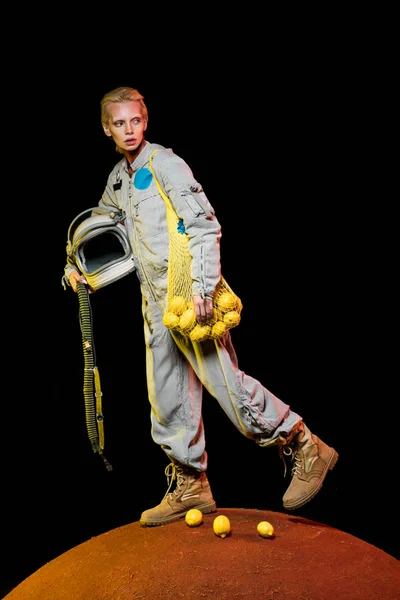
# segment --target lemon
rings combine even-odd
[[[171,300],[169,306],[169,311],[170,311],[179,316],[184,312],[187,306],[187,302],[184,297],[180,296],[174,296]]]
[[[195,527],[201,524],[203,520],[203,513],[198,509],[191,509],[186,513],[185,518],[185,520],[188,525],[192,527]]]
[[[179,320],[179,325],[182,331],[185,332],[189,332],[194,326],[196,322],[196,316],[195,312],[193,308],[190,308],[184,311]]]
[[[237,303],[235,295],[229,292],[223,292],[217,300],[217,304],[219,308],[223,311],[226,311],[231,310],[235,308]]]
[[[222,538],[225,538],[230,533],[231,529],[231,527],[229,519],[224,515],[219,515],[214,519],[213,523],[213,527],[214,533],[218,536]]]
[[[240,321],[240,314],[236,311],[229,311],[231,312],[227,312],[224,316],[224,323],[229,327],[237,326]]]
[[[210,326],[206,325],[203,326],[199,324],[198,323],[190,333],[189,336],[192,341],[196,341],[200,342],[203,341],[209,337],[210,331]]]
[[[262,521],[258,523],[257,527],[257,531],[261,537],[268,538],[270,538],[274,536],[274,528],[271,523],[270,523],[266,521]]]
[[[211,335],[215,338],[218,338],[222,336],[226,331],[227,327],[223,321],[217,321],[213,326],[211,331]]]
[[[164,315],[162,320],[164,325],[168,328],[171,329],[177,328],[179,325],[179,317],[175,314],[171,312],[166,312]]]

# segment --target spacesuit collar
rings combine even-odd
[[[158,144],[153,144],[146,141],[145,145],[140,153],[133,162],[130,166],[134,172],[144,167],[144,165],[148,162],[150,155],[153,150],[157,148],[164,149],[164,147]],[[130,165],[126,164],[126,168]]]

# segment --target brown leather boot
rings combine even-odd
[[[338,459],[338,454],[336,450],[326,444],[311,432],[306,425],[302,423],[301,431],[296,435],[288,445],[281,448],[283,454],[291,457],[292,466],[291,468],[292,480],[286,492],[283,497],[283,504],[286,509],[291,510],[298,509],[307,503],[318,493],[321,488],[328,471],[334,467]]]
[[[168,489],[161,503],[155,507],[147,510],[143,512],[140,518],[140,524],[143,526],[157,526],[169,523],[184,517],[190,509],[196,508],[205,514],[216,511],[216,504],[213,498],[210,486],[205,472],[201,472],[181,464],[172,462],[167,467],[165,471],[169,485]],[[173,492],[170,492],[171,486],[176,480],[176,486]]]

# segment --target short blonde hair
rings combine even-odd
[[[136,100],[140,102],[141,110],[143,118],[147,121],[148,119],[148,112],[145,104],[143,95],[136,89],[129,87],[118,87],[105,94],[100,102],[101,106],[101,120],[102,124],[108,125],[109,120],[108,107],[111,103],[117,103],[134,101]]]

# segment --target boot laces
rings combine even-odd
[[[280,456],[284,464],[284,477],[286,476],[287,470],[287,466],[286,462],[285,457],[289,457],[289,459],[292,463],[291,470],[291,476],[297,475],[301,475],[302,471],[302,462],[301,453],[299,452],[299,448],[295,445],[290,445],[286,446],[280,446],[279,449]]]
[[[172,497],[172,496],[177,494],[185,480],[184,470],[181,466],[172,462],[165,468],[165,474],[167,478],[168,488],[164,496],[163,500],[165,500],[168,496]],[[171,492],[170,490],[175,480],[176,482],[176,488]]]

